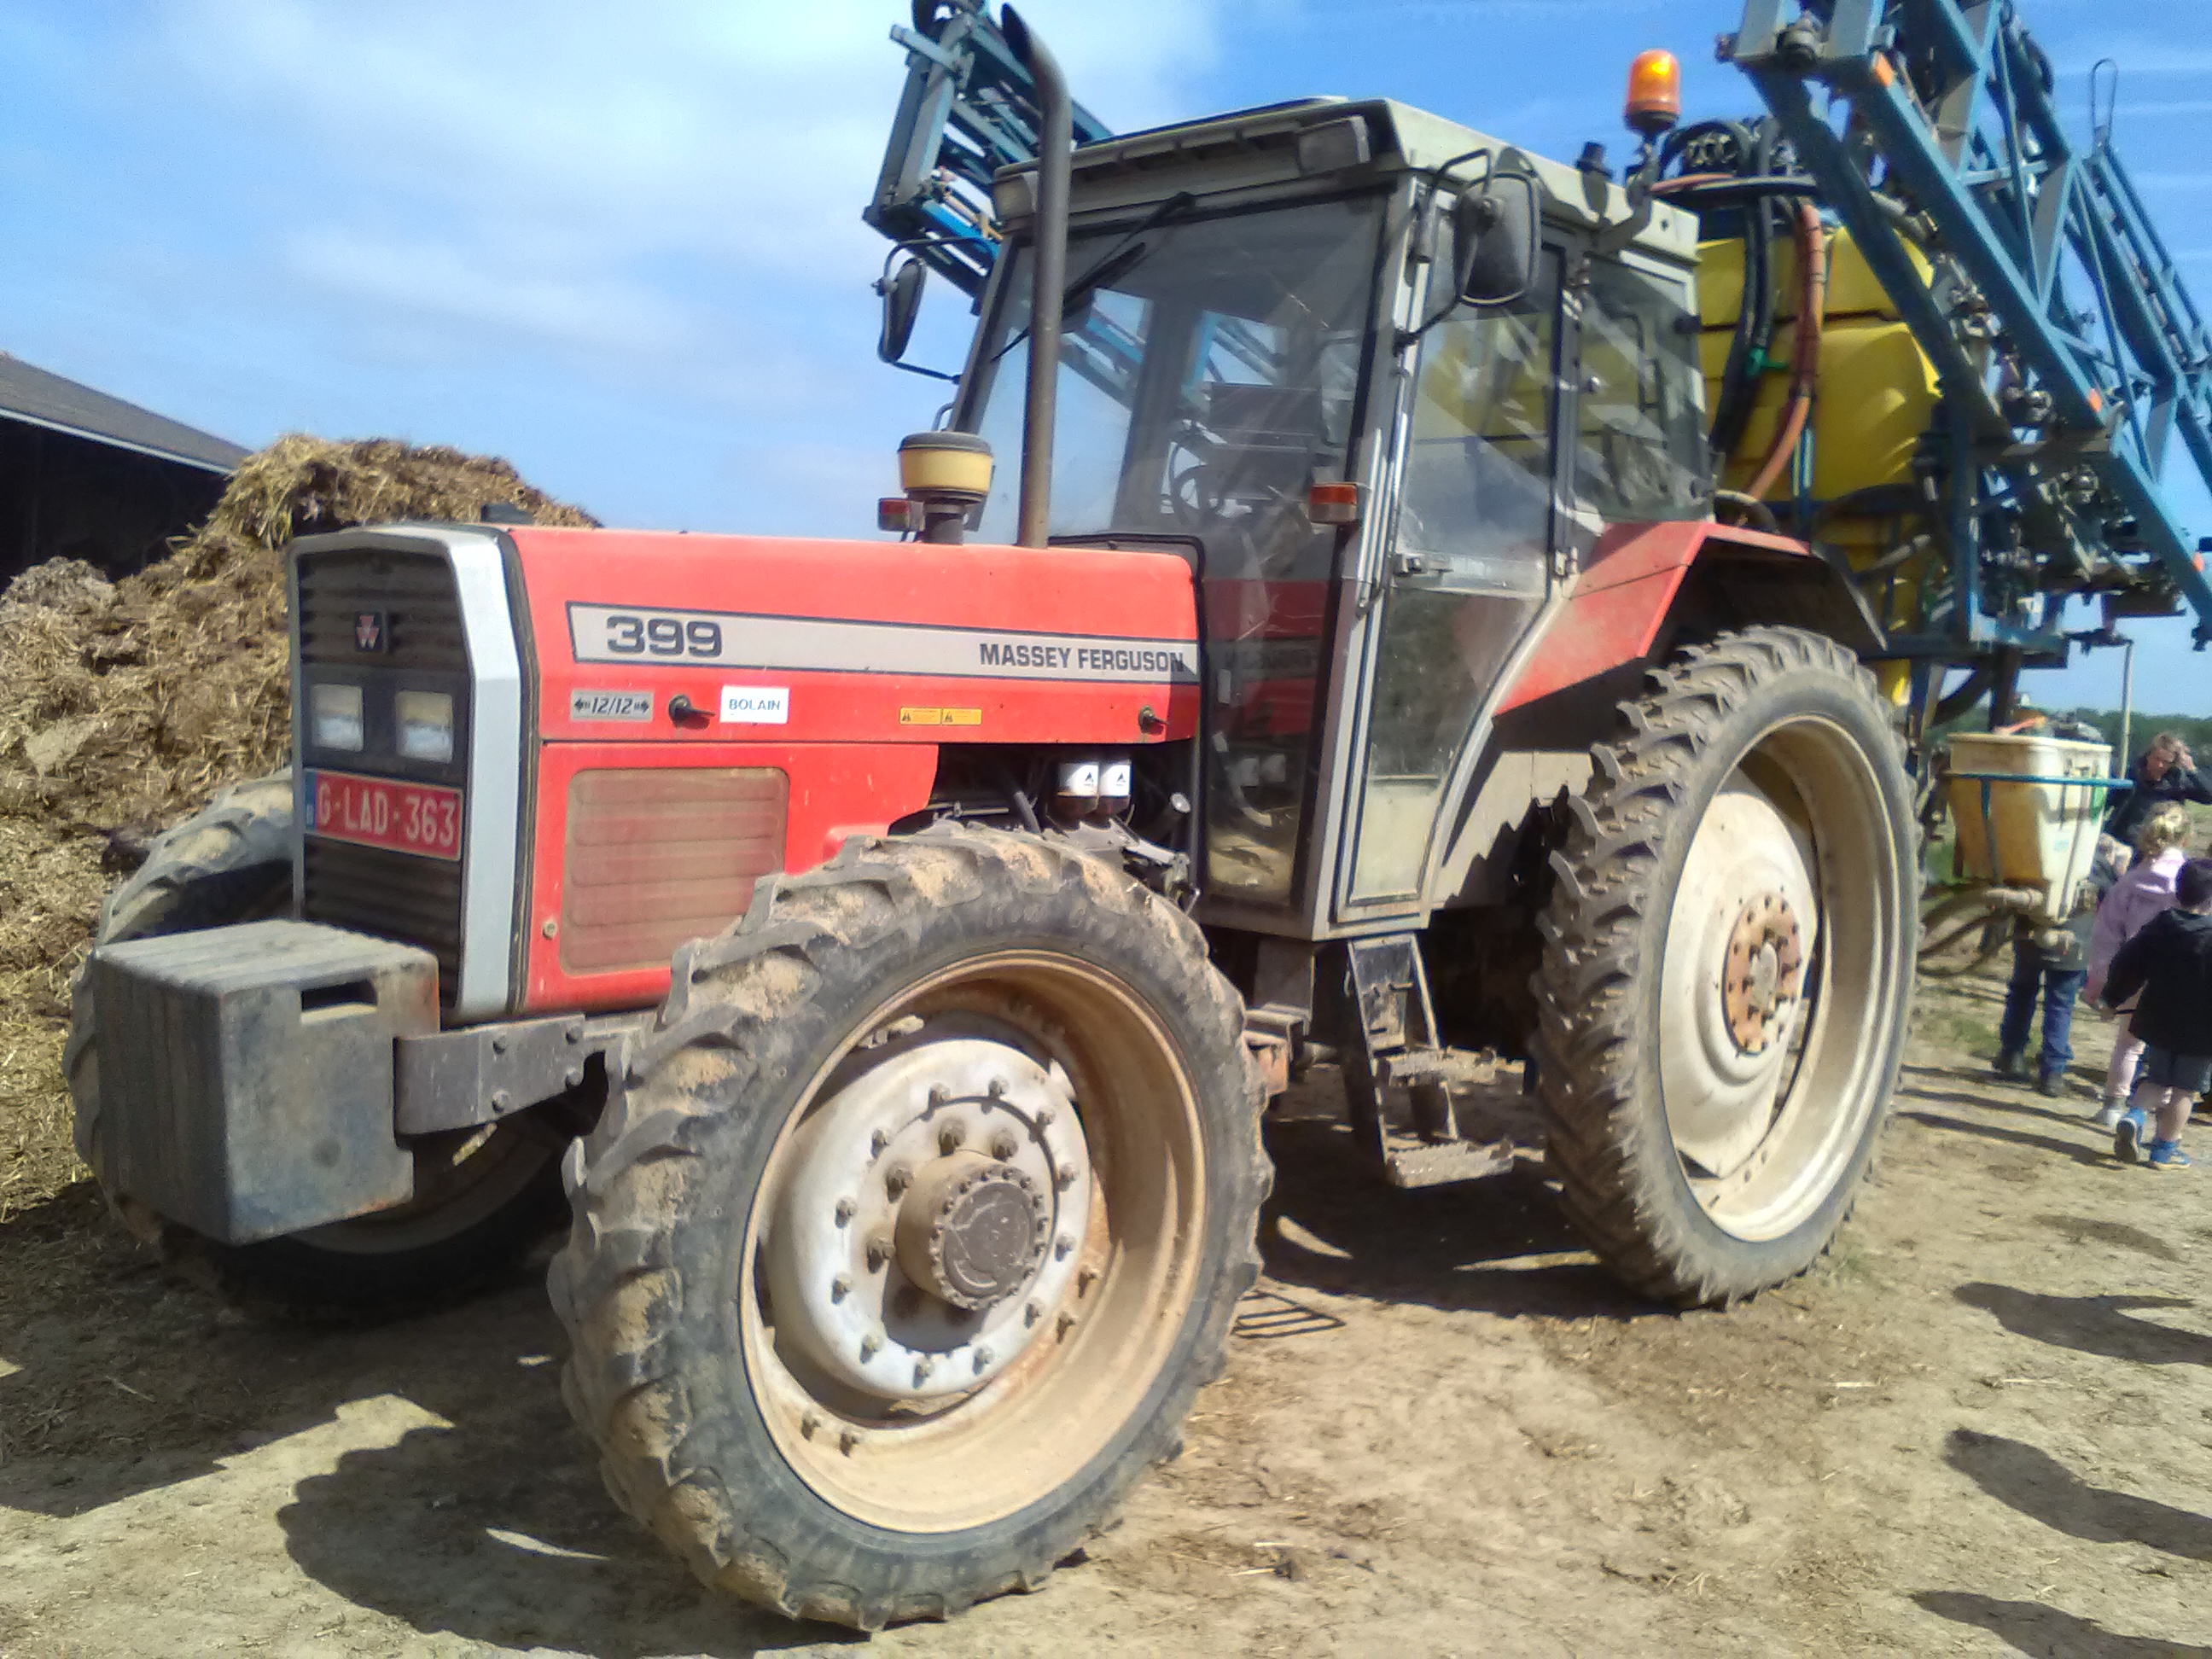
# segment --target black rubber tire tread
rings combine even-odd
[[[854,838],[823,869],[764,886],[748,915],[723,936],[684,946],[655,1030],[629,1038],[599,1124],[567,1160],[574,1230],[550,1277],[553,1301],[572,1340],[563,1395],[598,1449],[608,1492],[714,1587],[790,1616],[874,1630],[891,1623],[947,1617],[993,1595],[1036,1588],[1056,1565],[1104,1526],[1143,1472],[1181,1451],[1180,1426],[1197,1389],[1221,1373],[1233,1309],[1259,1273],[1255,1226],[1272,1172],[1260,1140],[1261,1082],[1243,1042],[1242,1000],[1209,962],[1203,934],[1184,915],[1117,870],[1033,836],[943,827],[903,839]],[[752,1403],[741,1361],[708,1346],[721,1261],[735,1256],[765,1159],[801,1088],[864,1018],[923,967],[1014,942],[1043,943],[1098,963],[1137,987],[1185,1051],[1207,1136],[1207,1234],[1190,1316],[1139,1413],[1076,1479],[1013,1516],[953,1534],[882,1533],[830,1506],[787,1468]],[[713,1186],[714,1166],[754,1158],[732,1188]],[[723,1407],[712,1405],[717,1364],[736,1374]]]
[[[1871,1167],[1903,1059],[1917,929],[1917,895],[1905,895],[1896,989],[1899,1008],[1881,1079],[1881,1101],[1823,1225],[1789,1236],[1787,1249],[1747,1247],[1706,1223],[1686,1183],[1653,1091],[1638,1086],[1656,1054],[1657,1032],[1645,1028],[1647,996],[1664,952],[1663,904],[1705,805],[1737,758],[1711,753],[1720,728],[1778,691],[1820,676],[1858,705],[1870,738],[1869,759],[1887,775],[1903,881],[1917,878],[1918,838],[1902,744],[1870,673],[1839,643],[1801,629],[1760,626],[1688,648],[1650,674],[1646,696],[1621,704],[1622,737],[1592,750],[1595,770],[1585,794],[1571,802],[1565,847],[1553,855],[1553,893],[1539,921],[1546,951],[1536,977],[1538,1091],[1547,1132],[1546,1159],[1569,1218],[1613,1273],[1634,1290],[1674,1306],[1729,1305],[1803,1273],[1828,1251]]]
[[[556,1158],[514,1197],[459,1235],[408,1251],[374,1255],[333,1250],[285,1237],[240,1247],[220,1244],[126,1200],[116,1205],[127,1224],[180,1276],[261,1319],[319,1324],[386,1318],[444,1305],[510,1274],[529,1251],[556,1228],[564,1212]],[[94,945],[192,931],[288,912],[292,890],[293,783],[285,772],[230,787],[152,843],[144,863],[106,899]],[[75,1139],[80,1158],[95,1170],[99,1109],[95,1006],[82,968],[73,985],[71,1030],[64,1055],[75,1110]]]

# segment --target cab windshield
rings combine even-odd
[[[1336,532],[1310,524],[1304,509],[1310,483],[1346,477],[1382,232],[1382,198],[1368,197],[1208,216],[1170,214],[1072,237],[1067,267],[1074,306],[1066,318],[1053,471],[1051,531],[1055,535],[1148,534],[1197,537],[1205,547],[1209,655],[1208,884],[1218,896],[1279,903],[1292,886]],[[1014,538],[1030,307],[1027,249],[1021,249],[999,290],[1003,296],[963,394],[961,425],[988,438],[1001,461],[979,532],[986,543]]]

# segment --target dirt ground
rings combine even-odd
[[[1316,1117],[1279,1123],[1265,1279],[1241,1316],[1227,1377],[1200,1397],[1183,1459],[1143,1486],[1125,1522],[1037,1594],[874,1638],[879,1654],[1850,1652],[2212,1655],[2212,1319],[2189,1261],[2212,1244],[2205,1200],[2212,1164],[2171,1176],[2118,1166],[2087,1122],[2091,1073],[2063,1103],[1992,1082],[1982,1067],[1997,988],[1931,988],[1882,1166],[1833,1257],[1809,1277],[1729,1313],[1657,1313],[1617,1293],[1564,1230],[1533,1170],[1480,1186],[1395,1194],[1358,1180],[1338,1129]],[[0,1225],[0,1655],[580,1653],[612,1658],[836,1650],[858,1640],[713,1601],[604,1498],[557,1399],[558,1326],[532,1286],[382,1331],[303,1333],[253,1326],[160,1275],[80,1187]],[[2083,1061],[2102,1065],[2109,1028],[2084,1018]]]

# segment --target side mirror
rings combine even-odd
[[[883,362],[896,364],[902,359],[916,323],[927,269],[918,258],[908,257],[890,276],[873,285],[883,298],[883,319],[877,351]]]
[[[1534,284],[1540,247],[1540,213],[1534,179],[1523,175],[1493,175],[1479,191],[1462,196],[1454,209],[1455,274],[1459,298],[1478,306],[1503,304],[1518,299]]]

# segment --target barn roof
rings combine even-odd
[[[229,442],[0,352],[0,420],[12,419],[220,474],[229,473],[249,452]]]

